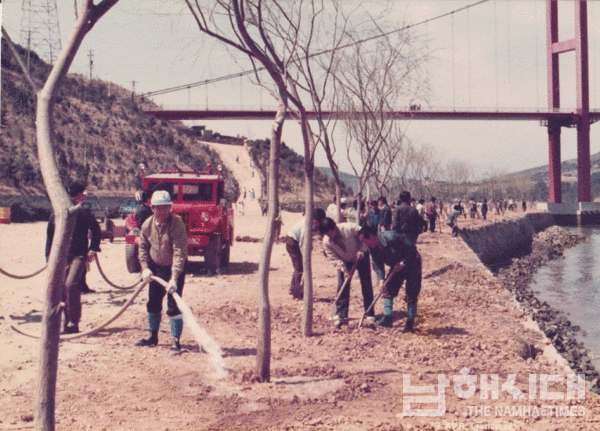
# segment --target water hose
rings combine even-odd
[[[98,269],[103,279],[111,286],[117,289],[124,290],[128,290],[134,288],[141,280],[141,274],[138,279],[133,285],[129,286],[119,286],[113,283],[108,279],[103,270],[101,266],[97,255],[95,259]]]
[[[44,271],[46,269],[47,265],[42,268],[31,274],[22,276],[11,274],[7,272],[0,268],[0,274],[2,274],[8,277],[15,279],[25,279],[33,277]]]
[[[117,313],[97,326],[87,331],[73,334],[64,334],[60,336],[60,341],[67,341],[95,334],[103,329],[122,315],[124,311],[128,308],[143,289],[147,283],[142,283],[139,287]],[[39,335],[29,333],[20,329],[14,321],[1,305],[0,306],[1,315],[9,322],[11,328],[20,334],[35,339],[40,339]],[[58,307],[60,312],[64,307],[64,303],[60,303]]]
[[[178,307],[182,314],[185,321],[189,326],[197,342],[207,353],[218,377],[224,377],[229,373],[225,367],[225,363],[221,349],[214,339],[199,325],[190,308],[183,300],[180,295],[175,292],[170,295],[172,295]],[[157,277],[153,276],[151,278],[167,289],[167,282]]]

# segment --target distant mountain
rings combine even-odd
[[[506,175],[507,178],[527,177],[535,181],[548,181],[549,168],[547,164],[545,165],[507,174]],[[571,182],[573,178],[577,179],[577,159],[572,159],[561,162],[561,173],[564,181]],[[592,175],[600,172],[600,152],[590,155],[591,169]]]
[[[348,173],[344,172],[340,172],[340,178],[344,185],[352,191],[348,190],[348,194],[352,194],[357,192],[359,184],[358,183],[358,178],[353,174]],[[330,167],[317,167],[317,169],[328,176],[328,177],[333,178],[332,171]]]

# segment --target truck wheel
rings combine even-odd
[[[221,255],[220,260],[221,258],[220,265],[223,267],[228,267],[230,262],[230,244],[226,243],[224,247],[223,247],[221,251]]]
[[[207,269],[217,271],[220,269],[221,263],[221,237],[217,235],[211,235],[209,238],[209,243],[206,254],[204,256]]]
[[[141,270],[141,266],[138,257],[138,244],[126,244],[125,249],[126,259],[126,263],[127,269],[129,273],[139,273]]]

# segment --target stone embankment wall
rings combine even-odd
[[[579,374],[584,374],[590,390],[600,394],[600,375],[592,363],[593,356],[576,337],[581,328],[572,324],[564,313],[554,309],[545,302],[539,302],[530,286],[535,272],[549,260],[562,255],[564,249],[575,245],[582,239],[578,236],[554,225],[554,218],[548,213],[531,213],[521,218],[492,224],[477,228],[461,230],[461,237],[473,250],[483,263],[489,267],[502,266],[497,274],[498,279],[504,287],[512,293],[526,314],[538,325],[540,329],[552,343],[556,350],[568,363],[572,370]],[[511,258],[510,265],[501,265]],[[535,345],[533,350],[539,350]]]
[[[459,235],[474,252],[484,264],[489,266],[506,261],[514,257],[519,257],[530,253],[534,234],[543,230],[554,224],[553,216],[549,213],[528,213],[524,217],[486,225],[475,228],[466,228],[461,230]]]

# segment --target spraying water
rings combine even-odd
[[[223,357],[221,348],[216,342],[198,323],[191,310],[183,300],[177,293],[173,293],[173,297],[175,300],[180,311],[182,312],[185,324],[190,328],[194,337],[197,342],[209,355],[209,360],[213,366],[218,377],[226,377],[228,374]]]

